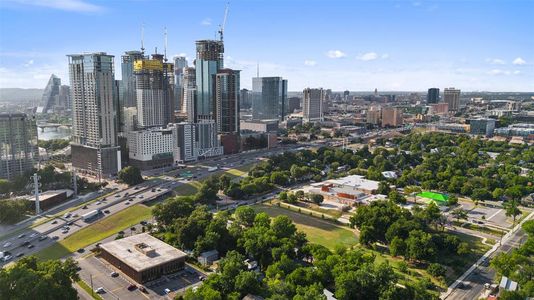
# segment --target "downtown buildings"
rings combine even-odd
[[[439,88],[430,88],[428,89],[427,98],[427,104],[437,104],[439,101],[440,92]]]
[[[252,105],[253,119],[258,120],[264,120],[277,119],[282,121],[288,116],[287,89],[287,80],[285,80],[281,77],[255,77],[252,82],[253,90],[253,98]]]
[[[303,92],[304,95],[303,100],[303,118],[304,122],[318,122],[323,121],[323,113],[325,98],[325,92],[322,88],[318,89],[314,89],[306,88]]]
[[[444,102],[448,104],[448,107],[449,111],[453,111],[456,112],[459,110],[460,104],[460,92],[462,92],[458,89],[452,88],[445,88],[444,93]]]
[[[31,171],[38,162],[37,130],[35,117],[30,117],[22,113],[2,113],[0,116],[0,178],[5,179],[12,180],[17,177],[25,174],[26,172]]]

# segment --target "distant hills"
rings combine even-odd
[[[0,88],[0,102],[7,102],[11,103],[18,102],[31,102],[40,101],[43,93],[44,89],[38,89],[32,88],[34,89],[12,88]]]

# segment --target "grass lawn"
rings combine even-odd
[[[180,185],[174,189],[175,193],[180,196],[185,196],[192,195],[196,193],[201,184],[200,182],[195,181],[191,181],[187,183],[185,183]]]
[[[306,234],[308,239],[311,243],[320,244],[330,249],[334,249],[338,245],[343,245],[349,247],[358,243],[356,234],[349,229],[331,223],[318,218],[296,212],[275,206],[261,205],[256,205],[252,207],[257,211],[266,213],[273,217],[280,215],[285,215],[292,219],[298,229]]]
[[[98,300],[103,300],[103,299],[100,295],[95,293],[91,290],[90,286],[86,284],[83,280],[79,280],[78,282],[77,280],[77,284],[91,296],[92,296],[93,299]]]
[[[95,243],[116,233],[151,217],[151,209],[143,205],[138,204],[121,211],[104,219],[98,221],[78,231],[64,239],[36,253],[36,256],[41,259],[59,259],[79,249]]]

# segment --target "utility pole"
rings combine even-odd
[[[37,173],[33,173],[35,174],[31,177],[33,180],[34,189],[35,203],[35,211],[36,215],[39,215],[41,213],[39,195],[39,191],[40,185],[39,181],[40,177]]]

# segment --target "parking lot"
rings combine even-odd
[[[464,210],[468,211],[468,216],[469,220],[479,224],[486,224],[494,225],[505,228],[512,228],[512,223],[511,219],[507,217],[504,209],[500,206],[495,204],[489,203],[480,204],[475,207],[474,202],[463,201],[458,202]]]
[[[146,283],[142,285],[137,283],[132,279],[127,276],[106,261],[93,255],[79,259],[78,262],[81,269],[79,272],[81,278],[90,286],[95,290],[101,287],[105,291],[99,295],[104,299],[173,299],[176,293],[185,291],[188,288],[200,284],[200,276],[206,276],[187,266],[186,269],[176,273],[163,276],[159,279]],[[142,286],[146,288],[146,292],[142,292],[138,287]],[[115,278],[111,276],[112,272],[119,273]],[[135,285],[134,289],[130,290],[127,288],[131,285]],[[166,289],[171,291],[168,295]]]

